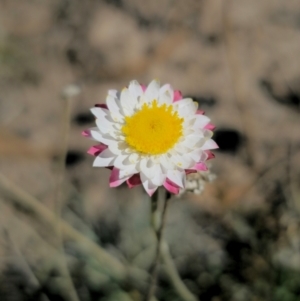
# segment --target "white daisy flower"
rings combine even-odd
[[[208,150],[218,148],[217,144],[211,139],[214,126],[210,123],[210,119],[203,115],[203,111],[198,111],[198,104],[190,98],[182,98],[181,93],[175,90],[168,84],[162,85],[155,79],[146,87],[134,80],[130,82],[128,88],[124,88],[120,93],[116,90],[109,90],[105,104],[96,105],[91,111],[96,118],[96,127],[83,132],[83,134],[101,143],[90,148],[88,153],[96,156],[93,166],[98,167],[107,167],[112,169],[110,180],[110,187],[117,187],[126,181],[130,188],[142,184],[147,193],[151,196],[159,186],[163,186],[171,193],[178,194],[181,188],[185,188],[186,174],[207,169],[205,161],[215,156]]]

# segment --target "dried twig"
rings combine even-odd
[[[61,151],[59,155],[59,166],[57,175],[56,179],[55,202],[56,212],[56,218],[58,222],[61,219],[62,203],[62,196],[63,184],[65,176],[65,162],[67,153],[70,123],[71,113],[71,107],[72,95],[64,95],[63,93],[62,98],[63,105],[62,128],[61,134],[62,132],[61,143]],[[68,293],[70,301],[80,301],[72,280],[68,267],[64,250],[62,227],[61,223],[57,222],[56,224],[57,228],[56,230],[57,236],[58,241],[57,241],[59,252],[60,250],[62,260],[61,261],[61,272],[65,279],[68,286]]]

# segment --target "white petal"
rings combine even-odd
[[[98,155],[94,161],[93,164],[94,167],[104,167],[111,166],[113,161],[115,157],[115,155],[108,149],[106,149]]]
[[[158,100],[159,94],[160,85],[159,81],[155,80],[153,80],[148,86],[144,94],[144,96],[147,103],[151,102],[156,99],[157,100]]]
[[[188,153],[187,155],[191,157],[195,162],[195,163],[198,162],[203,161],[204,158],[205,160],[205,155],[204,151],[200,148],[198,148]]]
[[[201,129],[205,127],[204,126],[208,124],[210,120],[211,119],[206,116],[202,115],[195,115],[195,117],[193,127],[194,129],[201,128]]]
[[[193,115],[189,116],[186,116],[184,119],[183,125],[185,129],[192,129],[193,131],[193,126],[195,122],[195,121],[194,117],[198,115]]]
[[[114,97],[114,98],[118,98],[119,91],[118,93],[118,91],[114,89],[110,89],[109,91],[108,89],[108,95],[110,95]]]
[[[181,154],[185,154],[190,151],[190,149],[187,144],[181,143],[177,143],[174,148],[173,148],[175,152]]]
[[[195,165],[195,164],[197,161],[192,159],[192,157],[188,154],[184,155],[180,155],[176,154],[178,155],[172,156],[172,160],[176,165],[177,166],[183,169],[188,169]]]
[[[171,93],[173,97],[174,92],[172,86],[170,84],[166,84],[162,86],[161,85],[159,92],[160,95],[166,92],[167,91],[169,91],[170,95]]]
[[[98,141],[103,143],[104,144],[109,145],[112,141],[116,141],[115,140],[113,137],[109,137],[109,138],[105,135],[98,130],[100,129],[94,128],[92,129],[90,129],[91,137]]]
[[[196,162],[205,162],[207,160],[208,156],[208,154],[207,153],[203,151],[201,154],[200,159]]]
[[[93,127],[88,129],[89,135],[87,137],[92,140],[98,141],[100,140],[95,139],[92,135],[92,131],[100,132],[98,131],[100,130],[96,127]]]
[[[99,116],[96,120],[96,124],[99,129],[103,128],[104,127],[108,129],[114,129],[114,123],[112,119],[107,115],[102,115],[104,116],[97,115]]]
[[[151,179],[153,184],[158,186],[162,186],[166,179],[166,174],[162,173],[156,173],[158,174],[154,174],[156,175]]]
[[[132,95],[132,93],[126,88],[124,88],[121,93],[120,98],[120,100],[122,108],[123,109],[126,116],[131,116],[134,112],[134,110],[137,104],[138,100],[136,96]]]
[[[119,130],[113,129],[115,128],[110,129],[103,127],[101,128],[99,128],[99,132],[102,134],[102,138],[104,139],[108,139],[114,141],[124,141],[125,139],[123,133],[122,134]]]
[[[167,84],[166,84],[160,88],[159,93],[159,103],[162,104],[171,104],[173,101],[174,93],[172,88],[171,85]]]
[[[106,103],[110,112],[114,112],[117,111],[117,113],[120,109],[120,105],[119,102],[117,98],[109,94],[108,94],[106,99]]]
[[[146,191],[150,196],[157,190],[158,186],[156,185],[141,172],[140,175],[142,183],[143,186]]]
[[[127,167],[123,164],[123,161],[128,157],[127,153],[126,155],[118,155],[116,158],[115,163],[114,161],[114,166],[119,169],[123,169]]]
[[[206,141],[202,147],[202,150],[217,149],[218,147],[218,146],[214,140],[210,139]]]
[[[90,133],[92,138],[96,140],[105,144],[107,143],[102,142],[103,140],[102,134],[99,130],[98,128],[92,128],[94,129],[90,129]]]
[[[122,113],[121,107],[119,102],[117,98],[113,97],[112,95],[108,95],[106,99],[106,102],[110,112],[111,116],[112,117],[114,121],[123,121],[124,117]]]
[[[128,159],[130,163],[135,164],[137,164],[140,159],[140,155],[136,153],[132,153],[130,154]]]
[[[132,97],[135,97],[136,99],[142,95],[143,95],[143,91],[141,86],[136,80],[132,80],[134,81],[131,81],[128,88]]]
[[[155,163],[154,166],[154,174],[151,180],[153,183],[154,184],[160,186],[165,182],[166,178],[166,173],[163,172],[162,169],[161,165],[157,163]]]
[[[195,114],[198,108],[198,103],[196,102],[189,102],[189,103],[183,106],[179,106],[178,110],[178,114],[182,117],[190,116]]]
[[[125,142],[121,141],[112,141],[109,145],[109,149],[116,155],[124,155],[125,153],[125,149],[127,148],[127,144]]]
[[[97,118],[101,118],[105,116],[109,116],[110,114],[108,109],[106,109],[98,107],[94,107],[90,109],[90,110],[95,117]]]
[[[144,95],[142,96],[141,96],[138,103],[136,107],[137,110],[140,110],[143,106],[143,105],[147,104],[145,105],[149,105],[151,106],[152,101],[149,101]]]
[[[125,176],[121,177],[120,175],[120,171],[116,168],[114,167],[111,173],[109,181],[110,183],[110,187],[117,187],[119,186],[129,178],[131,176]]]
[[[152,176],[150,180],[151,180],[153,184],[159,186],[163,185],[163,184],[166,180],[167,176],[167,172],[165,171],[164,173],[163,168],[160,164],[155,164],[154,170],[154,174]]]
[[[184,170],[180,171],[181,170],[169,170],[167,173],[167,178],[168,178],[173,182],[179,186],[179,187],[184,188],[185,178],[186,177],[185,172]]]
[[[159,161],[162,166],[164,169],[165,170],[173,169],[175,168],[175,164],[172,162],[170,158],[172,156],[165,154],[164,154],[159,157]]]
[[[189,135],[183,138],[185,139],[182,141],[182,145],[187,147],[191,148],[191,149],[195,147],[195,146],[200,147],[203,145],[206,140],[203,136],[202,133],[196,133]]]
[[[194,148],[199,148],[203,149],[204,144],[205,144],[208,139],[207,139],[204,137],[198,141],[194,146]]]
[[[175,102],[172,104],[174,108],[175,108],[179,109],[187,105],[189,105],[194,102],[193,99],[189,98],[183,98],[185,99],[181,99],[180,101]]]
[[[132,164],[128,161],[128,159],[129,155],[127,154],[125,155],[118,155],[115,160],[114,165],[116,167],[121,170],[121,169],[125,169],[130,166],[136,166]]]
[[[98,131],[103,135],[101,136],[106,136],[110,131],[112,129],[110,129],[106,127],[99,127],[98,125]]]
[[[203,132],[204,137],[207,139],[208,139],[212,138],[213,134],[214,133],[210,130],[208,130],[204,129]]]
[[[150,158],[142,158],[140,161],[139,168],[140,172],[144,173],[149,179],[153,178],[155,174],[155,166],[153,162]]]
[[[119,130],[112,130],[112,131],[108,133],[114,138],[119,141],[125,141],[125,138],[123,133]]]
[[[138,172],[134,165],[130,165],[128,166],[124,169],[121,169],[119,172],[119,174],[120,178],[129,176],[129,177],[137,173],[138,173]]]

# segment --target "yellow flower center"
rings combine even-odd
[[[178,116],[178,113],[173,111],[172,106],[164,104],[159,107],[155,99],[151,104],[144,104],[141,109],[133,115],[125,117],[125,124],[121,129],[125,136],[125,140],[127,144],[140,153],[153,155],[165,153],[167,151],[172,148],[182,135],[182,129],[183,119]]]

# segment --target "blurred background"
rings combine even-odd
[[[104,102],[108,89],[121,89],[133,79],[146,84],[156,77],[195,99],[217,127],[214,138],[220,147],[211,166],[211,172],[217,176],[199,195],[189,193],[170,200],[164,236],[169,245],[169,254],[184,284],[199,301],[300,301],[300,31],[300,2],[296,0],[153,0],[149,1],[127,0],[0,0],[0,301],[99,301],[142,301],[149,282],[149,274],[155,255],[155,239],[150,227],[150,201],[140,186],[131,190],[125,187],[108,189],[109,170],[92,168],[93,158],[85,153],[92,142],[81,137],[81,131],[94,125],[94,119],[88,109],[96,103]],[[179,293],[168,272],[168,260],[161,263],[155,300],[165,301],[190,300]]]

